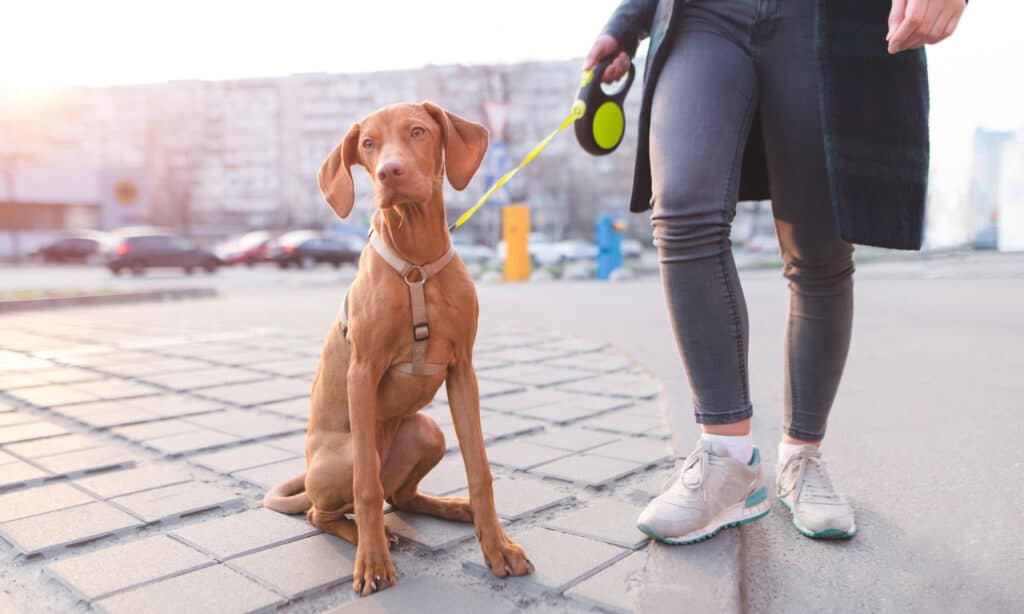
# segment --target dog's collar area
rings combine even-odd
[[[370,235],[368,245],[392,268],[399,274],[408,287],[411,307],[413,347],[411,361],[397,364],[394,368],[411,375],[430,375],[444,373],[447,369],[447,365],[426,362],[426,350],[427,342],[430,337],[430,328],[427,318],[424,289],[425,283],[445,268],[452,261],[456,252],[451,244],[445,254],[435,261],[425,265],[414,265],[404,260],[392,251],[376,233]],[[342,314],[342,323],[343,331],[347,339],[348,323],[348,299],[347,294]]]

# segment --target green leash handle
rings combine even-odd
[[[612,93],[606,93],[602,87],[601,77],[614,58],[608,58],[598,63],[589,73],[589,79],[585,76],[577,97],[585,106],[584,114],[575,122],[575,132],[578,142],[584,150],[593,155],[600,156],[610,154],[620,145],[625,133],[625,124],[624,101],[635,77],[635,67],[631,61],[625,82]]]

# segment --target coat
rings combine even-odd
[[[929,164],[929,92],[925,52],[920,49],[889,55],[885,43],[890,0],[817,0],[816,38],[821,65],[820,105],[834,215],[839,235],[848,242],[899,249],[921,249]],[[639,125],[639,135],[630,208],[634,213],[651,209],[651,176],[648,144],[652,96],[670,45],[664,43],[677,33],[684,0],[623,0],[604,29],[632,57],[641,39],[650,36]],[[740,183],[740,200],[766,200],[771,195],[759,118],[755,116],[744,153]]]

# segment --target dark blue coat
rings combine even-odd
[[[928,84],[926,60],[923,48],[889,56],[885,42],[891,0],[817,0],[817,44],[822,66],[820,102],[834,214],[838,231],[848,242],[900,249],[921,249],[929,163]],[[624,0],[605,28],[632,57],[641,39],[650,36],[631,207],[632,212],[643,212],[651,207],[651,181],[648,143],[652,94],[669,46],[662,44],[678,30],[681,0]],[[744,155],[740,185],[740,200],[763,200],[771,197],[759,119],[755,117]]]

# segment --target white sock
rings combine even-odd
[[[710,442],[715,453],[720,456],[728,456],[742,463],[748,463],[752,460],[753,454],[753,444],[752,435],[732,436],[719,435],[703,433],[700,438]]]
[[[804,445],[800,444],[792,444],[784,442],[779,442],[778,463],[779,467],[783,466],[786,462],[804,448]]]

